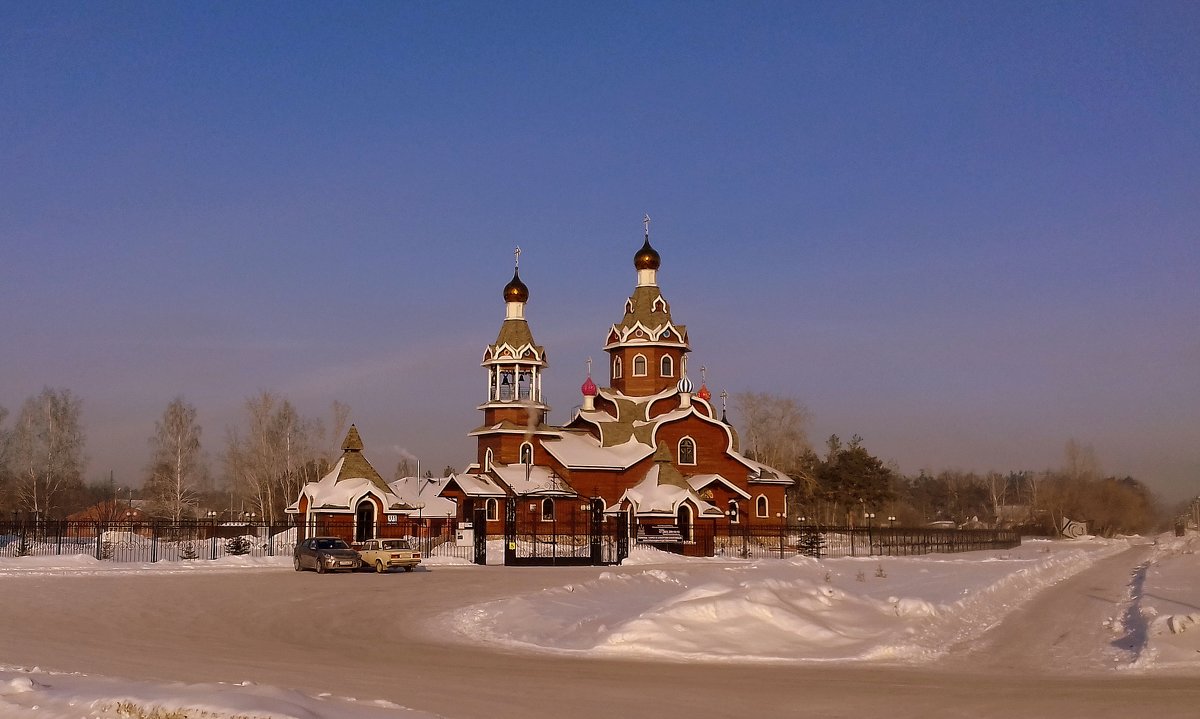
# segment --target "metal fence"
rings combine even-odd
[[[0,557],[31,556],[88,555],[96,559],[123,562],[141,562],[213,560],[229,556],[267,557],[292,555],[300,528],[292,524],[246,523],[221,523],[200,520],[176,522],[127,522],[53,521],[0,522]],[[462,546],[456,541],[453,529],[447,523],[421,524],[415,522],[401,529],[384,525],[376,527],[373,536],[406,537],[427,557],[457,557],[470,561],[473,555],[471,546]],[[312,524],[302,527],[305,536],[338,535],[341,525]]]
[[[1021,545],[1020,535],[1014,531],[998,530],[855,527],[830,527],[811,525],[731,525],[708,530],[698,526],[693,533],[693,542],[705,544],[709,554],[716,556],[757,559],[764,558],[784,558],[800,555],[818,557],[883,556],[911,556],[935,553],[951,553],[1012,548]]]
[[[213,560],[228,556],[291,556],[301,529],[302,536],[347,535],[345,522],[313,523],[299,527],[293,524],[185,522],[0,521],[0,557],[27,556],[83,555],[119,562]],[[794,557],[903,556],[1011,548],[1020,545],[1020,535],[1013,531],[853,527],[830,527],[811,525],[748,525],[694,526],[688,532],[688,540],[676,543],[657,541],[652,546],[684,554],[753,559]],[[599,540],[601,563],[617,563],[626,555],[627,540],[614,527],[603,526],[594,532],[590,522],[581,519],[575,523],[512,524],[512,537],[496,536],[487,539],[503,540],[517,563],[591,563]],[[476,558],[473,531],[457,532],[452,522],[428,521],[397,525],[379,524],[368,536],[408,538],[426,557],[450,557],[470,562]]]

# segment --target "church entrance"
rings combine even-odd
[[[374,538],[375,531],[376,515],[374,504],[369,500],[365,499],[358,504],[356,511],[355,542],[362,542]]]

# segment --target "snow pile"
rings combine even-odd
[[[470,607],[454,613],[449,620],[460,633],[499,644],[548,651],[712,661],[774,661],[841,660],[912,662],[936,658],[950,645],[983,633],[1030,595],[1128,546],[1125,542],[1094,540],[1079,542],[1029,542],[1014,550],[916,557],[767,560],[732,564],[722,560],[681,558],[651,550],[638,550],[630,558],[631,569],[603,571],[595,580]]]
[[[1163,535],[1158,539],[1152,556],[1145,566],[1140,586],[1135,582],[1131,598],[1134,620],[1142,620],[1145,645],[1133,668],[1140,669],[1192,669],[1200,662],[1200,535],[1190,533],[1183,537]]]
[[[28,670],[0,666],[0,717],[34,716],[46,719],[124,719],[135,717],[164,715],[178,711],[188,711],[187,716],[200,716],[209,719],[382,719],[402,716],[417,719],[434,715],[412,710],[385,700],[367,702],[324,695],[313,697],[291,690],[260,686],[247,682],[236,684],[217,683],[208,684],[154,683]]]

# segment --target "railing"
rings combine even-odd
[[[315,523],[299,527],[293,524],[228,523],[199,520],[178,522],[146,521],[141,522],[43,521],[0,521],[0,557],[75,555],[88,555],[96,559],[123,562],[143,562],[213,560],[229,556],[267,557],[292,555],[298,536],[343,535],[345,527],[337,523]],[[385,525],[374,526],[368,536],[408,538],[426,557],[458,557],[469,561],[473,555],[471,547],[457,545],[452,527],[445,522],[422,524],[414,522],[401,528]]]
[[[695,542],[711,543],[713,555],[742,558],[785,558],[799,555],[817,557],[879,556],[908,556],[1011,548],[1021,545],[1019,533],[1005,530],[946,529],[871,527],[832,527],[812,525],[768,525],[732,524],[710,529],[697,526],[692,534]]]

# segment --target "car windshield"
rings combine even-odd
[[[321,549],[347,549],[348,545],[341,539],[322,539],[316,541],[316,548]]]
[[[382,543],[382,548],[388,550],[406,550],[411,548],[407,540],[390,540]]]

